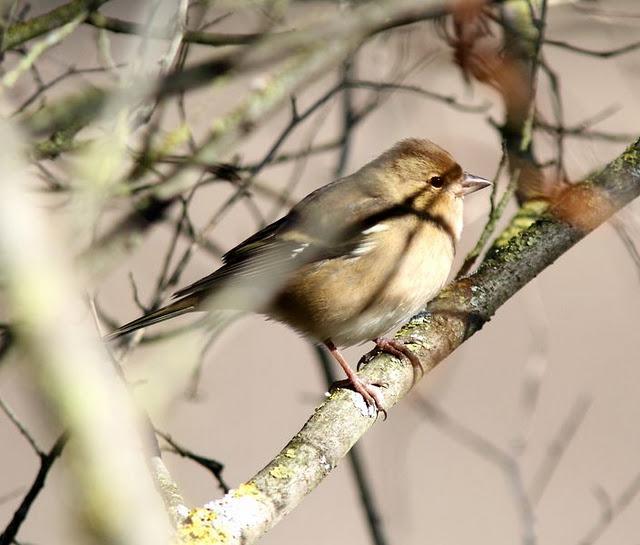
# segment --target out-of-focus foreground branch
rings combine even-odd
[[[526,229],[519,231],[510,228],[510,237],[500,237],[491,249],[478,270],[472,275],[458,280],[446,289],[398,333],[397,338],[406,342],[420,358],[426,374],[487,322],[496,311],[520,289],[597,226],[640,194],[640,139],[603,170],[582,183],[572,186],[556,201],[551,210]],[[339,388],[314,413],[301,430],[263,470],[220,500],[194,510],[182,522],[181,536],[187,543],[251,543],[271,528],[323,480],[361,436],[375,423],[358,394]],[[387,383],[384,393],[387,408],[391,407],[406,395],[412,386],[413,374],[411,365],[385,354],[376,354],[365,366],[361,374],[377,383]]]
[[[124,384],[93,331],[87,326],[85,309],[78,297],[71,264],[66,262],[63,247],[52,237],[43,212],[35,203],[27,188],[23,146],[19,132],[6,121],[0,125],[0,140],[3,144],[0,160],[3,182],[0,186],[0,262],[7,300],[18,345],[23,350],[52,408],[70,433],[70,463],[75,479],[76,507],[85,526],[99,542],[138,544],[166,542],[169,531],[168,518],[154,489],[147,466],[138,423],[139,415]],[[20,520],[7,530],[15,535]]]

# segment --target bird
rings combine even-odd
[[[492,184],[487,179],[467,173],[446,150],[427,139],[409,138],[401,141],[353,173],[324,185],[299,201],[286,215],[260,230],[227,252],[217,270],[176,292],[171,303],[121,326],[105,338],[110,341],[137,330],[189,312],[227,310],[255,312],[284,323],[303,335],[325,346],[348,378],[338,384],[349,387],[362,395],[368,407],[382,412],[384,403],[378,385],[356,374],[339,349],[373,340],[380,350],[409,359],[415,372],[422,369],[419,359],[403,342],[384,336],[424,308],[444,286],[450,273],[463,227],[463,201],[466,196]]]

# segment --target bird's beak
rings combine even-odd
[[[464,172],[464,176],[461,185],[462,188],[460,192],[460,196],[465,196],[471,193],[475,192],[484,188],[493,185],[489,180],[471,174],[467,172]]]

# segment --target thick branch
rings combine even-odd
[[[502,304],[616,210],[640,195],[640,139],[600,173],[585,182],[570,188],[554,209],[565,217],[573,204],[578,203],[584,207],[582,216],[588,215],[592,221],[580,225],[581,229],[549,214],[492,249],[476,273],[453,283],[428,305],[427,310],[413,318],[398,334],[398,338],[406,341],[420,358],[427,373],[486,323]],[[181,533],[183,540],[192,543],[205,539],[224,538],[226,543],[251,543],[271,528],[321,482],[355,443],[377,421],[370,417],[361,397],[352,391],[337,389],[314,413],[302,429],[267,466],[249,481],[220,500],[192,512],[183,522]],[[376,354],[360,374],[379,383],[388,383],[384,393],[387,409],[396,404],[411,389],[413,373],[409,363],[395,359],[385,354]]]
[[[32,19],[14,24],[6,32],[2,46],[2,51],[6,51],[68,23],[77,17],[83,14],[88,15],[90,11],[96,9],[109,0],[74,0],[70,2]]]

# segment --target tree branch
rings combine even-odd
[[[28,20],[17,23],[13,25],[6,31],[2,45],[2,51],[6,51],[64,25],[70,22],[77,17],[88,14],[109,0],[74,0],[46,13]]]

